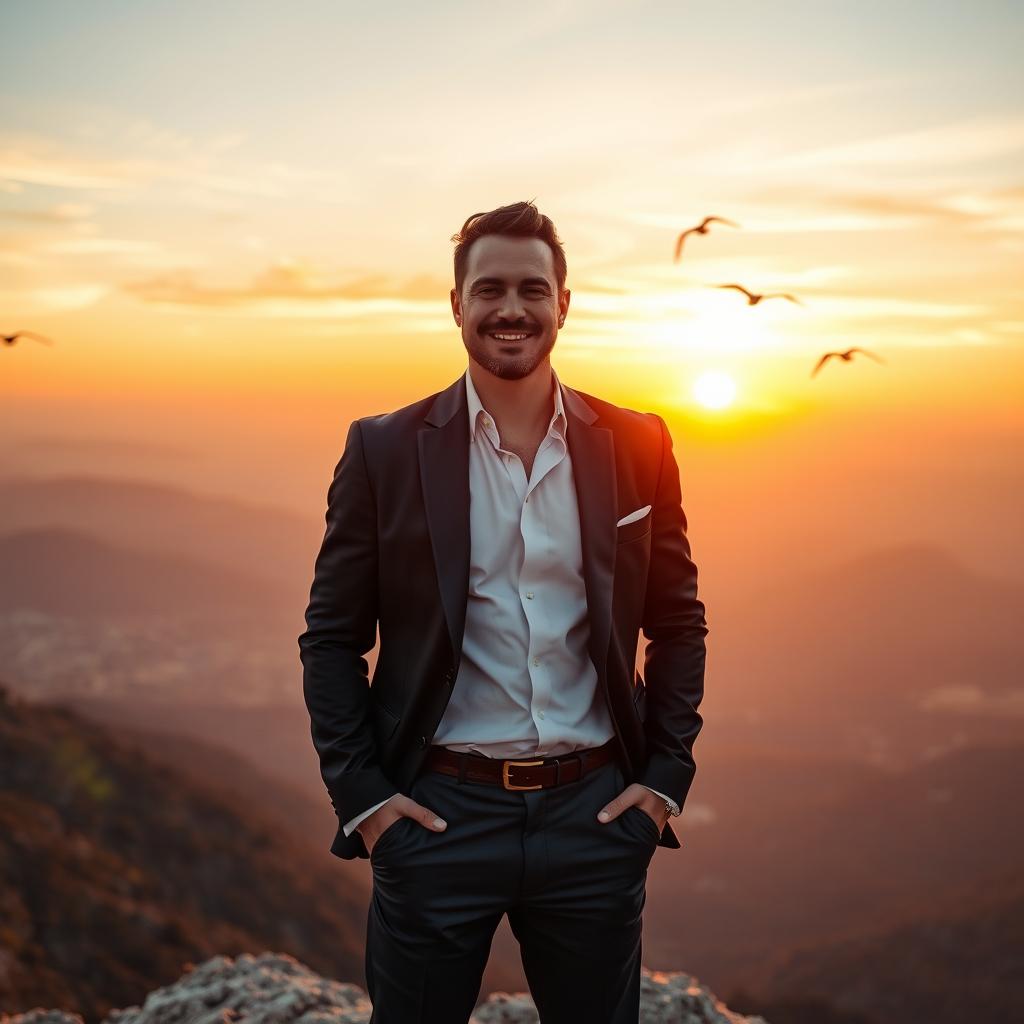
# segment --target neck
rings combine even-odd
[[[549,359],[544,359],[528,377],[512,380],[496,377],[474,362],[469,362],[469,371],[475,388],[482,403],[496,420],[501,436],[526,437],[545,431],[554,413],[552,388],[553,378]]]

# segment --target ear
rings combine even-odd
[[[454,318],[456,323],[461,326],[462,320],[461,304],[459,298],[458,293],[456,288],[452,288],[450,292],[450,299]]]

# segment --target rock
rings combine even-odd
[[[759,1016],[748,1017],[731,1011],[693,977],[683,972],[652,971],[643,966],[641,970],[641,993],[640,1024],[768,1024]],[[499,992],[490,994],[487,1000],[476,1008],[470,1024],[539,1024],[539,1015],[529,993],[510,993]]]
[[[223,1024],[242,1019],[251,1024],[367,1024],[372,1006],[364,990],[356,985],[323,978],[289,955],[264,952],[258,956],[243,953],[236,958],[217,956],[195,967],[175,983],[150,993],[142,1006],[113,1011],[102,1024]]]
[[[24,1013],[11,1016],[0,1011],[0,1024],[84,1024],[82,1016],[60,1010],[33,1009]]]
[[[372,1008],[366,992],[359,986],[323,978],[289,955],[265,952],[259,955],[218,956],[188,970],[178,981],[150,993],[143,1005],[112,1011],[102,1024],[231,1024],[236,1021],[252,1024],[368,1024]],[[761,1017],[746,1017],[733,1013],[693,977],[683,972],[664,972],[642,969],[640,1024],[767,1024]],[[530,994],[496,992],[477,1007],[469,1024],[538,1024],[539,1018]],[[0,1013],[0,1024],[84,1024],[80,1016],[58,1010],[35,1010],[12,1016]]]

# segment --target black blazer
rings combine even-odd
[[[327,496],[326,531],[316,559],[304,632],[298,637],[305,699],[322,775],[340,824],[330,852],[345,860],[369,856],[358,830],[347,838],[340,825],[395,792],[410,793],[457,678],[465,623],[470,559],[469,428],[464,375],[444,390],[391,413],[363,417],[352,423]],[[703,723],[698,708],[703,696],[707,627],[688,541],[679,477],[670,436],[661,417],[619,407],[563,385],[568,444],[577,494],[590,631],[589,650],[609,707],[626,780],[641,782],[670,795],[682,808],[696,769],[691,749]],[[646,637],[645,682],[635,667],[640,628]],[[371,687],[365,654],[375,646],[378,621],[380,647]],[[652,514],[619,528],[616,521],[648,503]],[[677,849],[681,843],[667,822],[657,845]]]

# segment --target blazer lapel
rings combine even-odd
[[[428,526],[443,608],[449,632],[455,664],[461,656],[468,597],[470,553],[470,513],[468,407],[464,377],[460,377],[437,396],[425,418],[427,426],[419,429],[417,434],[420,476]]]
[[[567,423],[567,438],[578,504],[584,576],[590,624],[589,650],[600,681],[605,677],[612,616],[612,600],[617,538],[617,514],[618,502],[613,431],[609,428],[597,426],[598,414],[577,392],[562,383],[563,399]]]
[[[462,649],[468,595],[470,550],[469,435],[468,412],[464,376],[460,375],[432,404],[417,435],[421,486],[442,604],[456,662]],[[611,608],[617,536],[617,491],[613,432],[608,428],[594,425],[599,415],[573,389],[561,384],[567,423],[566,433],[578,503],[584,578],[590,622],[589,650],[600,679],[604,679],[611,626]]]

